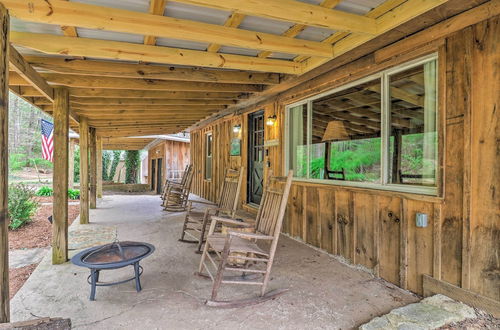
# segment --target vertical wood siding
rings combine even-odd
[[[312,95],[420,56],[425,52],[439,52],[440,84],[440,146],[443,171],[439,198],[412,194],[299,182],[294,182],[291,189],[283,231],[291,236],[373,270],[375,274],[403,288],[422,294],[422,275],[426,274],[493,299],[500,300],[500,266],[499,262],[500,222],[500,176],[498,112],[499,89],[498,37],[500,33],[497,16],[436,41],[429,46],[411,51],[404,49],[400,56],[377,62],[369,56],[344,66],[286,92],[268,104],[248,109],[242,114],[222,119],[191,133],[192,141],[191,156],[195,169],[193,193],[214,201],[225,167],[247,167],[247,115],[254,111],[265,109],[265,116],[276,114],[278,118],[277,125],[265,128],[265,141],[279,139],[279,147],[269,147],[266,161],[270,161],[270,168],[277,173],[283,173],[284,151],[284,105],[300,98]],[[213,179],[209,181],[203,179],[204,134],[209,131],[214,134],[214,152]],[[234,136],[232,127],[241,123],[242,155],[238,157],[229,156],[230,141]],[[416,212],[428,214],[428,227],[417,228],[415,222]],[[244,187],[241,199],[244,205],[246,194]]]

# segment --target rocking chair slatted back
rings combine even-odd
[[[173,185],[169,185],[166,192],[163,205],[165,210],[175,212],[185,211],[186,209],[192,182],[194,173],[192,165],[190,165],[186,168],[186,172],[182,179],[183,183],[179,186],[174,187]]]
[[[242,184],[243,176],[243,169],[241,168],[237,170],[227,169],[224,178],[217,206],[222,210],[230,211],[230,216],[234,216],[238,206],[239,201],[238,197],[239,197]]]
[[[268,176],[256,220],[256,231],[265,235],[274,236],[280,234],[282,220],[284,216],[292,179],[291,173],[286,177],[281,177],[273,176],[272,170],[269,170]]]
[[[187,182],[185,181],[188,180],[189,174],[192,173],[193,165],[189,164],[191,165],[187,165],[185,169],[181,178],[180,184],[183,185]]]

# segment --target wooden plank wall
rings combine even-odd
[[[422,281],[425,274],[500,302],[500,206],[498,194],[500,187],[498,108],[499,94],[498,16],[440,38],[428,37],[428,44],[414,43],[413,50],[403,46],[396,55],[394,45],[333,70],[284,93],[268,103],[247,109],[244,113],[220,120],[191,133],[192,141],[191,155],[195,169],[193,193],[215,201],[225,167],[247,166],[247,115],[264,108],[267,116],[275,114],[279,117],[276,127],[266,127],[265,140],[280,139],[279,146],[269,148],[270,168],[279,173],[283,172],[284,152],[284,109],[285,105],[395,65],[435,52],[439,53],[440,107],[440,131],[441,177],[440,196],[436,197],[313,183],[296,182],[292,185],[283,232],[328,252],[343,257],[351,263],[363,265],[382,278],[419,294],[423,293]],[[204,135],[208,132],[214,134],[214,171],[212,181],[203,180]],[[242,157],[229,157],[229,143],[233,136],[232,127],[241,123]],[[418,211],[429,215],[429,227],[417,229],[414,216]],[[241,197],[244,204],[246,197],[244,192]],[[384,59],[383,53],[392,55]]]
[[[151,184],[152,162],[150,160],[162,158],[163,160],[162,182],[164,182],[170,170],[184,170],[185,167],[190,164],[190,143],[169,140],[165,140],[152,148],[148,151],[148,184]]]

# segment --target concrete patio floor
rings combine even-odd
[[[33,274],[11,302],[12,321],[17,321],[49,316],[71,318],[74,328],[79,329],[347,329],[354,328],[397,307],[418,301],[417,297],[361,270],[345,265],[336,259],[285,236],[281,236],[269,289],[290,288],[289,292],[275,300],[249,307],[233,309],[215,309],[204,306],[203,301],[210,296],[212,281],[192,275],[197,269],[200,255],[194,253],[194,245],[178,242],[183,220],[183,213],[168,213],[161,210],[159,197],[154,195],[107,195],[99,202],[98,209],[91,211],[91,220],[93,228],[116,226],[119,239],[149,242],[156,246],[156,251],[140,263],[144,268],[142,279],[143,292],[136,293],[133,281],[113,287],[97,287],[96,302],[89,301],[88,270],[75,266],[70,263],[54,266],[50,264],[50,252],[44,259]],[[258,289],[254,287],[244,288],[226,285],[223,289],[221,298],[240,297],[258,294]],[[102,274],[100,279],[106,281],[129,277],[132,273],[132,267]]]

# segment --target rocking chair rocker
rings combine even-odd
[[[230,217],[234,217],[238,204],[238,198],[240,193],[243,177],[243,168],[239,168],[238,170],[227,169],[225,175],[221,191],[217,203],[208,202],[197,200],[188,200],[187,211],[180,240],[181,242],[198,243],[197,250],[200,253],[202,245],[205,240],[207,224],[211,215],[226,215]],[[209,205],[204,211],[193,210],[193,204]],[[194,240],[185,240],[186,235]]]
[[[212,297],[206,302],[207,306],[231,308],[256,304],[275,298],[287,291],[287,289],[275,290],[266,293],[266,291],[287,204],[293,174],[291,170],[287,177],[273,177],[271,171],[264,189],[255,224],[249,224],[237,219],[230,219],[218,216],[213,216],[201,259],[199,267],[198,275],[211,278],[213,282]],[[223,301],[217,301],[217,295],[221,284],[261,285],[260,297],[239,300]],[[220,224],[232,227],[226,235],[214,233],[215,227]],[[224,276],[224,271],[241,273],[241,276]],[[268,243],[266,248],[257,245],[257,241],[263,241]],[[239,228],[252,229],[252,232],[237,231]],[[203,273],[205,269],[207,274]]]
[[[175,212],[181,212],[186,210],[189,195],[193,176],[193,171],[192,166],[190,166],[185,176],[185,181],[181,184],[170,184],[167,188],[164,199],[162,205],[166,211]]]
[[[166,195],[166,193],[171,186],[177,187],[178,188],[182,187],[185,183],[187,179],[189,174],[192,170],[193,165],[187,165],[182,175],[180,180],[178,179],[166,179],[165,182],[161,196],[160,196],[162,200],[164,200]]]

